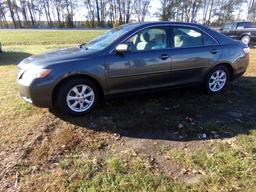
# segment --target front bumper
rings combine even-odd
[[[51,108],[52,106],[52,93],[53,89],[51,83],[47,83],[43,82],[39,79],[37,79],[33,81],[29,84],[25,83],[20,79],[17,80],[17,81],[19,92],[23,100],[34,105],[38,107],[47,108]]]

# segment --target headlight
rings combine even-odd
[[[21,79],[27,82],[30,82],[35,79],[39,78],[43,78],[47,76],[51,71],[50,69],[44,69],[36,68],[32,68],[34,69],[29,69],[25,71],[22,75]]]

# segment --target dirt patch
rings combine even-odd
[[[184,167],[180,164],[173,160],[168,156],[160,151],[164,148],[172,149],[173,148],[185,148],[188,146],[195,147],[201,144],[194,142],[184,144],[184,143],[172,141],[160,140],[154,140],[154,141],[146,139],[140,139],[130,138],[124,137],[126,138],[122,138],[122,144],[116,149],[118,152],[127,150],[128,149],[134,150],[136,153],[141,155],[147,158],[158,172],[159,172],[173,180],[178,180],[182,182],[193,183],[199,182],[202,175],[201,172],[189,169],[188,167]]]

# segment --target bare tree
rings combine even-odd
[[[61,28],[63,27],[62,16],[63,18],[62,12],[63,4],[63,0],[52,0],[52,4],[54,8],[57,15],[58,26]]]
[[[161,7],[159,10],[159,16],[161,20],[167,20],[193,22],[200,22],[209,25],[211,24],[220,25],[227,22],[239,19],[239,14],[247,3],[248,20],[252,21],[256,21],[256,0],[160,0]],[[77,0],[0,0],[0,27],[8,27],[8,18],[11,19],[15,28],[26,27],[38,27],[41,23],[45,24],[49,27],[57,26],[58,27],[75,27],[74,18],[77,8]],[[139,22],[145,21],[150,5],[151,0],[82,0],[84,8],[79,7],[79,9],[84,9],[86,21],[87,25],[92,27],[99,26],[114,26],[130,22],[135,20]]]
[[[40,2],[40,6],[41,4],[44,11],[47,22],[49,27],[52,27],[53,25],[51,13],[50,9],[50,5],[49,0],[41,0]]]
[[[11,18],[13,22],[14,27],[16,28],[21,27],[21,23],[19,17],[19,15],[17,19],[17,7],[14,3],[14,2],[10,0],[6,0],[6,3],[10,13]],[[19,21],[17,21],[18,18]]]
[[[85,0],[84,4],[85,4],[87,11],[87,16],[89,20],[91,23],[92,27],[95,27],[95,13],[94,9],[95,11],[94,3],[90,0]]]
[[[182,0],[162,0],[161,2],[162,8],[160,9],[162,13],[160,16],[162,20],[167,20],[180,21],[184,21],[184,1]]]
[[[184,11],[185,19],[186,22],[195,22],[195,18],[198,12],[202,5],[202,0],[186,0],[188,1],[183,1],[183,6],[182,6]]]
[[[255,21],[256,19],[256,1],[254,0],[247,0],[248,14],[247,19],[250,21]]]
[[[135,15],[139,22],[143,22],[145,19],[146,15],[147,15],[150,3],[150,0],[135,0],[134,3],[134,9]]]
[[[0,23],[1,27],[8,27],[8,23],[7,20],[6,15],[8,11],[8,9],[6,5],[3,0],[0,0]]]

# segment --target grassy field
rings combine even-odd
[[[104,30],[90,30],[86,31],[82,30],[36,30],[29,31],[25,30],[15,30],[7,31],[4,30],[0,31],[0,42],[1,42],[5,45],[45,45],[72,44],[76,44],[86,42],[96,36],[104,32]]]
[[[23,102],[19,97],[16,86],[16,64],[25,57],[51,49],[74,45],[81,42],[86,42],[104,31],[0,31],[0,40],[3,44],[5,52],[0,54],[0,186],[0,191],[108,191],[112,192],[117,191],[194,191],[209,192],[232,191],[256,191],[256,61],[256,49],[251,49],[251,62],[247,73],[240,79],[232,83],[229,89],[225,94],[216,96],[205,95],[199,88],[181,89],[164,92],[126,97],[106,101],[103,106],[87,116],[74,118],[62,116],[57,117],[46,109],[40,109]]]

